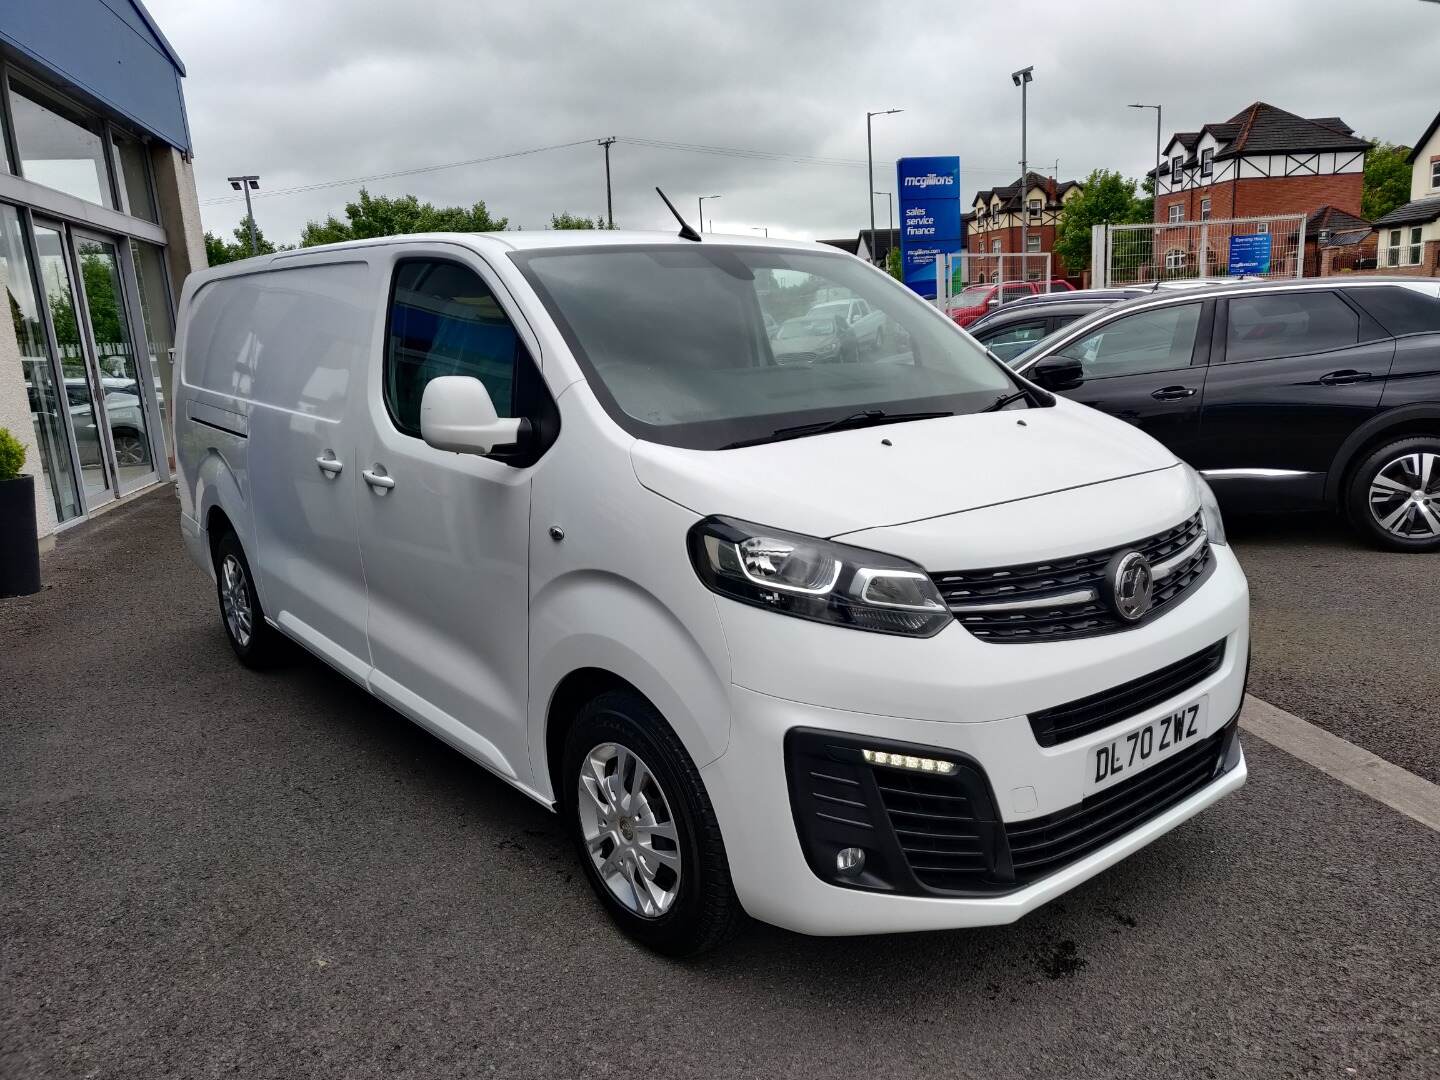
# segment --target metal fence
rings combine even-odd
[[[1120,225],[1096,225],[1092,231],[1092,286],[1109,287],[1169,280],[1236,277],[1291,278],[1304,276],[1305,214]]]
[[[938,288],[936,303],[943,310],[949,310],[957,304],[956,298],[967,288],[1009,283],[1032,282],[1040,292],[1050,291],[1053,278],[1051,253],[965,253],[943,255],[938,258],[937,276]]]

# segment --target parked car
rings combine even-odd
[[[781,325],[772,342],[772,353],[777,364],[853,361],[859,359],[859,346],[854,336],[836,314],[813,314],[791,319]]]
[[[807,314],[811,316],[832,316],[837,319],[845,334],[861,349],[879,350],[885,343],[885,329],[887,321],[882,313],[873,309],[864,299],[855,298],[842,301],[831,301],[815,305]]]
[[[966,327],[996,308],[1022,298],[1059,292],[1072,291],[1074,287],[1062,279],[1055,279],[1048,282],[1026,281],[1015,281],[996,284],[977,284],[968,286],[952,298],[949,307],[949,314],[960,327]]]
[[[1066,293],[1042,294],[1022,298],[992,311],[969,326],[967,331],[1001,360],[1010,363],[1056,330],[1111,304],[1145,294],[1148,290],[1078,290]]]
[[[105,409],[118,464],[122,466],[137,466],[147,464],[150,459],[141,401],[134,391],[138,389],[133,380],[114,379],[102,378],[105,392]],[[100,443],[88,381],[79,376],[64,379],[67,404],[81,466],[98,465],[102,459]],[[43,405],[33,384],[27,381],[26,386],[32,412],[53,411]]]
[[[398,236],[264,256],[189,274],[178,306],[176,439],[181,532],[190,555],[215,579],[219,622],[240,662],[259,667],[291,640],[525,794],[559,813],[597,898],[622,930],[664,953],[689,954],[716,944],[742,913],[805,933],[840,935],[1009,923],[1109,867],[1244,783],[1247,771],[1237,735],[1249,644],[1247,586],[1205,482],[1147,434],[1021,380],[912,291],[854,257],[821,245],[627,233]],[[890,351],[843,364],[775,364],[761,318],[757,288],[778,276],[799,289],[844,291],[879,316]]]
[[[1383,548],[1405,551],[1440,551],[1440,282],[1346,278],[1242,283],[1217,287],[1161,291],[1104,309],[1066,328],[1021,358],[1019,371],[1052,390],[1126,420],[1161,441],[1210,480],[1223,502],[1268,510],[1330,507],[1344,514],[1356,529]]]

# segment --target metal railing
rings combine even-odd
[[[1110,287],[1170,280],[1237,277],[1292,278],[1304,276],[1305,214],[1096,226],[1092,231],[1092,286]]]

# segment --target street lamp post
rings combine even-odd
[[[717,199],[723,196],[716,194],[707,196],[702,196],[698,198],[697,203],[700,219],[699,224],[701,229],[704,230],[705,226],[703,212],[703,201]]]
[[[894,221],[893,204],[893,196],[891,192],[885,191],[872,191],[872,200],[874,195],[884,195],[887,199],[887,214],[886,218],[889,229],[893,232],[896,228]],[[872,228],[872,238],[874,235],[873,226]],[[894,245],[894,241],[892,241],[892,249]],[[895,239],[898,240],[898,234]]]
[[[1155,170],[1152,195],[1158,208],[1159,180],[1161,153],[1162,123],[1162,106],[1158,104],[1153,105],[1136,103],[1127,106],[1136,109],[1154,109],[1156,114]]]
[[[893,108],[888,110],[872,111],[866,111],[867,137],[868,188],[872,194],[868,197],[871,243],[874,244],[875,224],[875,218],[873,200],[874,193],[872,121],[873,116],[897,114],[905,110]],[[872,250],[872,263],[874,261]]]
[[[751,231],[762,231],[765,237],[768,238],[768,226],[760,226],[758,227],[751,227]]]
[[[1021,260],[1021,277],[1025,278],[1025,257],[1028,252],[1028,197],[1027,178],[1028,172],[1027,149],[1027,106],[1028,84],[1033,81],[1033,65],[1012,73],[1012,82],[1022,90],[1021,174],[1020,187],[1021,209],[1021,233],[1020,238]]]
[[[233,189],[244,193],[247,211],[247,217],[250,247],[251,256],[258,254],[258,245],[256,227],[251,202],[251,190],[258,190],[259,175],[247,175],[227,178]]]

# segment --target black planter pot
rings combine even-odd
[[[14,479],[0,481],[0,598],[37,593],[41,587],[34,496],[34,478],[30,475],[22,475]]]

